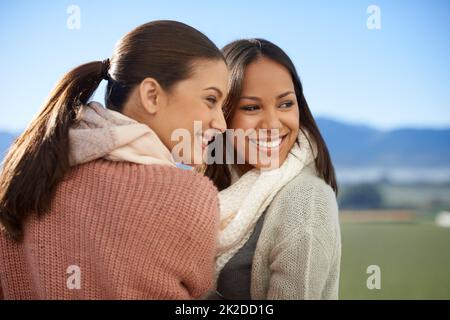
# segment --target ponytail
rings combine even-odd
[[[69,168],[69,129],[76,119],[77,111],[81,105],[86,104],[97,88],[102,79],[108,79],[109,59],[102,62],[98,61],[81,65],[67,73],[57,84],[51,93],[38,114],[23,133],[18,137],[9,150],[3,163],[0,175],[0,223],[11,237],[16,240],[20,240],[23,235],[23,223],[28,214],[35,213],[39,215],[48,207],[58,183]]]

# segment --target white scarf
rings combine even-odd
[[[304,167],[313,162],[317,154],[316,147],[314,141],[310,139],[313,149],[312,151],[306,135],[300,130],[298,138],[298,142],[294,145],[283,164],[279,168],[266,171],[261,171],[257,169],[253,169],[247,172],[229,187],[221,191],[219,195],[221,218],[222,225],[231,218],[233,219],[219,232],[218,243],[218,252],[216,258],[216,277],[225,265],[247,241],[251,235],[256,224],[259,218],[269,205],[278,191],[302,171]],[[236,176],[236,171],[231,174]],[[232,166],[231,170],[236,170]]]

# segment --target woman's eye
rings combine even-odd
[[[287,102],[286,102],[280,105],[279,107],[285,109],[290,108],[294,103],[291,101]]]
[[[212,96],[208,97],[205,99],[212,104],[216,104],[217,102],[217,101],[216,97]]]
[[[251,106],[244,106],[240,107],[241,110],[248,111],[254,111],[259,109],[259,106],[253,105],[249,105]]]

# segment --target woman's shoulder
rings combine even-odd
[[[53,203],[53,211],[61,213],[69,219],[81,221],[83,225],[91,225],[101,228],[105,225],[114,225],[116,229],[125,234],[144,235],[157,229],[161,232],[180,232],[194,239],[206,234],[211,234],[217,229],[219,217],[219,207],[217,190],[209,179],[196,173],[174,167],[159,165],[144,165],[125,162],[114,162],[106,160],[96,160],[73,168],[63,182],[58,186]],[[95,232],[103,232],[97,228]]]
[[[65,178],[66,181],[76,179],[88,182],[93,179],[98,180],[97,183],[109,185],[118,183],[124,186],[130,185],[137,191],[144,189],[155,189],[162,191],[167,191],[167,189],[173,189],[179,192],[186,193],[200,193],[209,192],[217,194],[217,190],[211,180],[204,176],[191,170],[186,170],[165,165],[148,165],[99,159],[74,167]]]
[[[338,220],[338,209],[336,196],[333,190],[324,180],[317,176],[313,167],[307,167],[280,190],[274,198],[269,208],[270,211],[276,211],[275,218],[285,222],[286,227],[291,228],[295,228],[298,226],[307,226],[311,227],[316,226],[335,225]]]
[[[75,203],[79,201],[88,199],[90,203],[95,203],[104,210],[126,211],[128,215],[139,219],[144,216],[159,212],[170,212],[170,216],[177,217],[183,220],[196,218],[209,221],[216,219],[215,212],[218,216],[218,193],[216,188],[208,178],[197,173],[173,167],[161,165],[145,165],[126,162],[114,162],[106,160],[96,160],[73,168],[58,187],[57,198],[67,203]]]
[[[290,202],[293,201],[305,205],[311,204],[311,202],[327,202],[336,203],[336,197],[334,192],[330,185],[329,185],[321,178],[317,174],[312,166],[308,166],[289,182],[277,193],[276,198],[284,199]]]

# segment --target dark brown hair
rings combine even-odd
[[[290,72],[294,86],[299,108],[300,120],[300,130],[307,131],[309,135],[316,143],[318,152],[315,164],[318,174],[337,194],[338,190],[335,173],[327,147],[309,108],[303,93],[303,88],[295,67],[291,60],[283,50],[274,44],[264,39],[246,39],[235,41],[227,45],[222,49],[228,66],[230,71],[230,90],[223,107],[224,115],[228,125],[232,118],[234,110],[241,96],[245,70],[248,65],[262,57],[268,58],[278,63],[283,66]],[[231,175],[227,165],[214,163],[208,166],[205,173],[215,184],[218,189],[222,190],[231,185]],[[226,154],[227,146],[224,146],[224,154]],[[223,138],[224,144],[226,144],[227,139]]]
[[[224,59],[221,52],[204,34],[185,24],[174,21],[155,21],[140,26],[130,32],[119,41],[110,62],[109,72],[104,68],[109,64],[96,61],[81,65],[70,71],[58,82],[40,111],[28,127],[16,140],[9,150],[4,160],[0,177],[0,223],[13,238],[18,240],[22,237],[24,220],[30,213],[41,214],[48,208],[58,183],[69,170],[69,146],[68,135],[69,129],[76,121],[79,107],[88,102],[104,77],[108,80],[105,98],[105,105],[112,110],[121,111],[133,88],[148,76],[156,79],[164,89],[169,91],[175,83],[191,77],[197,59]]]

